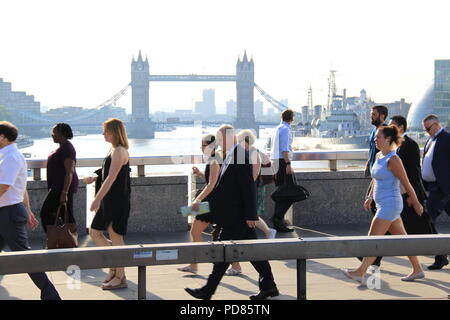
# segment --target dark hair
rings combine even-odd
[[[405,133],[407,129],[407,122],[406,118],[400,115],[396,115],[391,118],[392,122],[393,120],[399,126],[400,126],[402,125],[404,128]]]
[[[65,123],[57,123],[54,128],[55,129],[63,136],[67,139],[72,139],[73,137],[73,133],[71,128],[69,124]]]
[[[204,134],[206,135],[202,136],[202,142],[204,142],[208,144],[208,146],[214,145],[213,146],[213,150],[211,154],[211,157],[214,158],[215,156],[216,150],[217,148],[216,143],[216,139],[214,134]]]
[[[385,138],[391,138],[391,144],[394,143],[398,145],[399,145],[403,142],[404,138],[401,135],[399,130],[397,126],[393,125],[385,126],[384,125],[377,129],[380,131],[381,131]]]
[[[11,123],[7,121],[0,121],[0,135],[2,134],[6,137],[9,142],[15,142],[18,136],[18,130],[16,126]]]
[[[282,120],[286,122],[293,121],[294,117],[294,112],[292,110],[288,109],[286,110],[284,110],[281,115],[282,116]]]
[[[388,108],[386,106],[382,105],[377,105],[372,107],[372,110],[376,110],[379,114],[379,115],[383,115],[385,116],[385,120],[387,119],[388,115]]]

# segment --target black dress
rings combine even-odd
[[[125,165],[123,165],[110,189],[101,202],[99,209],[96,213],[91,225],[91,228],[98,230],[107,230],[110,224],[115,232],[121,235],[125,235],[127,230],[128,220],[130,212],[130,200],[131,188],[130,171],[129,162]],[[104,160],[101,171],[101,175],[98,176],[96,183],[96,194],[101,187],[101,183],[107,178],[111,163],[111,157],[109,154]]]
[[[195,216],[195,219],[198,220],[212,224],[213,223],[213,216],[211,211],[206,213],[200,214]],[[211,159],[207,164],[205,168],[205,174],[204,172],[206,183],[206,184],[204,188],[206,188],[206,186],[209,182],[210,174],[210,167]],[[203,202],[207,202],[206,201],[210,203],[210,211],[212,206],[211,199],[212,201],[211,192],[208,196],[203,199]]]

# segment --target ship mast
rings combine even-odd
[[[336,96],[337,95],[337,91],[335,77],[336,70],[330,70],[330,75],[328,79],[328,96],[327,107],[327,111],[331,111],[331,108],[333,100]]]

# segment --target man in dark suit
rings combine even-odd
[[[210,204],[214,222],[221,228],[219,241],[234,240],[246,240],[257,239],[255,228],[258,218],[256,208],[256,187],[253,179],[252,166],[249,160],[248,151],[238,145],[233,126],[223,124],[217,133],[216,139],[221,148],[226,151],[218,182],[210,197]],[[261,300],[279,295],[268,260],[251,262],[253,266],[259,273],[259,294],[251,296],[251,300]],[[230,264],[229,262],[214,263],[213,271],[204,287],[197,289],[184,289],[192,296],[199,299],[210,300]]]
[[[402,143],[396,150],[398,155],[401,159],[409,180],[414,190],[421,205],[424,205],[426,194],[422,179],[420,161],[420,150],[418,144],[405,133],[407,129],[407,121],[403,116],[397,115],[391,118],[389,125],[393,125],[397,126],[404,139]],[[408,234],[433,234],[430,217],[426,212],[421,216],[417,215],[413,208],[408,205],[407,200],[408,197],[406,192],[402,187],[403,209],[401,216],[405,229]]]
[[[429,193],[426,203],[426,209],[431,218],[433,228],[436,234],[436,221],[442,210],[449,207],[448,203],[450,199],[450,133],[445,131],[436,115],[429,115],[423,119],[423,126],[430,137],[427,141],[424,148],[424,154],[422,166],[422,177],[424,181],[425,187]],[[436,256],[434,264],[428,267],[429,270],[438,270],[449,264],[449,262],[446,256]],[[450,214],[448,210],[446,214]]]

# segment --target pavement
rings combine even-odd
[[[439,271],[428,271],[425,267],[433,263],[434,257],[426,256],[418,258],[425,269],[426,278],[409,283],[401,281],[400,278],[410,272],[410,265],[407,257],[387,257],[383,259],[379,281],[373,289],[346,278],[339,268],[355,268],[360,263],[354,258],[321,259],[307,260],[307,300],[448,300],[450,293],[450,265]],[[100,286],[108,271],[107,269],[90,270],[81,270],[81,283],[77,285],[72,284],[68,275],[64,272],[51,272],[47,273],[63,299],[76,300],[137,300],[138,268],[125,268],[129,287],[112,291],[103,291]],[[199,273],[195,275],[180,272],[176,269],[182,265],[151,266],[147,268],[147,300],[195,300],[182,289],[186,287],[197,288],[202,287],[212,269],[212,264],[199,264]],[[213,297],[214,300],[248,300],[248,296],[258,292],[258,274],[247,261],[242,264],[243,274],[238,276],[225,276]],[[17,274],[13,275],[0,275],[0,300],[39,300],[39,291],[26,274]],[[307,227],[295,227],[295,233],[278,233],[277,238],[340,236],[367,235],[368,225],[322,225]],[[271,261],[271,266],[280,294],[275,300],[296,300],[296,260]],[[189,242],[189,232],[172,233],[130,234],[125,237],[126,244],[145,244]],[[79,239],[81,247],[94,247],[93,242],[86,236]],[[439,229],[440,233],[450,234],[450,224],[440,224]],[[31,242],[32,249],[42,249],[42,239]],[[210,241],[210,234],[205,233],[204,240]]]

